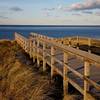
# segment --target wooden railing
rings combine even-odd
[[[78,36],[67,37],[61,38],[51,38],[47,36],[42,35],[34,33],[31,33],[31,35],[34,35],[36,37],[37,36],[41,38],[42,36],[42,38],[46,38],[57,42],[65,45],[75,47],[73,48],[81,49],[80,46],[85,45],[86,49],[86,51],[90,52],[88,53],[93,53],[94,51],[94,54],[96,49],[94,48],[98,48],[99,47],[100,49],[100,39],[91,38]],[[93,48],[95,49],[93,50],[92,51]],[[98,53],[97,50],[96,52]]]
[[[98,83],[100,80],[100,72],[99,74],[100,68],[100,56],[93,54],[77,49],[70,46],[65,45],[64,43],[60,42],[59,43],[60,39],[47,37],[48,36],[40,35],[35,33],[31,33],[30,38],[28,39],[21,35],[17,33],[15,33],[15,39],[17,42],[25,51],[27,53],[31,56],[29,57],[33,57],[33,61],[35,59],[37,59],[37,67],[39,67],[40,63],[40,61],[43,61],[43,71],[46,71],[46,62],[51,68],[51,78],[56,74],[60,74],[63,78],[63,85],[64,97],[68,91],[68,83],[69,83],[79,91],[84,96],[84,100],[95,100],[95,95],[97,96],[99,95],[100,97],[100,86]],[[90,94],[93,92],[93,94],[95,94],[94,96]],[[61,39],[63,42],[66,40]],[[94,92],[93,91],[94,90],[98,92]],[[91,90],[90,88],[92,88],[92,91]],[[70,40],[70,39],[68,40],[69,42]],[[70,41],[69,43],[69,45],[70,45]]]

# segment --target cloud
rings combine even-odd
[[[48,12],[43,12],[43,15],[47,17],[50,17],[52,15]]]
[[[53,14],[49,12],[45,12],[42,14],[46,17],[50,17],[53,18],[51,17],[55,18],[59,18],[61,16]]]
[[[48,17],[53,16],[55,15],[53,15],[54,13],[57,14],[59,12],[63,13],[62,12],[64,13],[67,12],[67,14],[70,14],[71,11],[71,15],[80,16],[82,16],[84,14],[90,15],[94,15],[99,16],[100,14],[100,13],[99,13],[95,11],[100,10],[100,0],[84,0],[80,2],[77,2],[68,6],[63,6],[60,4],[55,7],[49,8],[43,8],[42,11],[44,11],[46,16],[50,16]]]
[[[56,8],[43,8],[42,10],[42,14],[47,17],[52,17],[54,15],[51,13],[54,13],[52,12],[56,10]]]
[[[91,11],[82,11],[82,13],[89,14],[93,14],[93,12]]]
[[[72,15],[79,16],[83,16],[81,14],[77,13],[73,13]]]
[[[95,12],[95,15],[100,16],[100,12]]]
[[[48,8],[44,8],[41,10],[46,11],[55,11],[59,10],[63,8],[62,5],[58,5],[57,7]]]
[[[77,3],[73,4],[67,8],[67,10],[71,11],[75,10],[74,11],[86,10],[99,9],[100,9],[100,0],[85,0],[85,1],[81,3]]]
[[[23,11],[23,9],[19,7],[14,7],[10,8],[10,10],[18,12],[21,11]]]
[[[3,19],[10,19],[8,17],[1,15],[0,14],[0,18]]]
[[[59,10],[63,9],[63,6],[62,5],[58,5],[57,10]]]
[[[100,12],[98,11],[92,12],[94,11],[82,11],[82,13],[92,15],[100,16]]]
[[[57,9],[54,8],[43,8],[44,11],[53,11]]]
[[[44,8],[40,10],[42,10],[42,14],[47,17],[59,18],[61,16],[56,13],[62,9],[62,5],[57,5],[56,7],[48,8]]]

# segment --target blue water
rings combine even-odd
[[[0,26],[0,39],[14,39],[14,32],[19,32],[23,34],[24,36],[28,37],[30,32],[33,32],[46,35],[52,37],[56,37],[60,38],[58,37],[73,36],[83,36],[95,38],[100,38],[100,26],[96,26],[98,27],[95,26],[93,27],[94,26],[90,27],[92,26],[88,27],[89,26],[85,27],[84,26],[82,27],[83,26],[79,27],[79,26],[76,27],[72,26],[74,27],[69,26],[71,27],[65,26],[61,26],[57,27],[56,25],[56,27],[52,26],[53,27],[49,26]]]

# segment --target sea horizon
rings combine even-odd
[[[94,38],[100,39],[100,26],[68,26],[62,25],[64,26],[55,25],[57,26],[53,25],[0,25],[0,39],[14,39],[14,33],[16,32],[21,33],[25,36],[28,37],[31,32],[36,33],[43,35],[45,35],[51,37],[58,38],[70,36],[80,36]]]
[[[22,100],[20,99],[27,100],[100,100],[100,0],[42,0],[1,0],[0,3],[0,100]]]
[[[36,26],[40,27],[39,26],[43,27],[41,26],[46,27],[46,26],[49,27],[100,27],[100,25],[48,25],[50,24],[44,25],[35,25],[27,24],[29,25],[25,24],[20,24],[22,25],[18,24],[13,24],[15,25],[11,24],[12,25],[9,24],[5,25],[7,24],[2,25],[4,24],[0,24],[0,27],[5,26],[12,26],[13,27],[20,26],[18,27],[23,26],[29,27],[32,26],[36,27],[34,26],[38,27]]]

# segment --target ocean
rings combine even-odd
[[[27,25],[13,25],[15,26],[9,25],[0,25],[0,39],[12,39],[10,40],[14,39],[14,33],[17,32],[21,33],[22,34],[27,37],[29,36],[30,32],[34,32],[40,34],[46,35],[50,37],[56,37],[56,38],[68,36],[83,36],[87,37],[98,38],[100,39],[100,26],[50,26],[46,25],[48,26],[32,25],[34,26],[30,25],[29,26]]]

